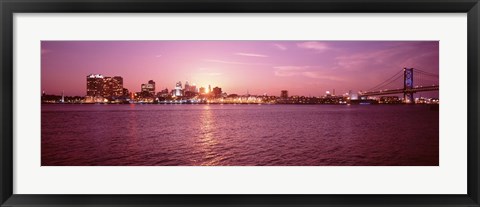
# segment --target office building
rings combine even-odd
[[[123,78],[119,76],[115,76],[113,77],[104,77],[103,82],[103,97],[112,100],[117,98],[123,96],[124,92],[123,83]]]
[[[104,102],[103,94],[104,80],[104,76],[100,74],[91,74],[87,76],[86,75],[87,83],[87,94],[85,97],[85,102],[87,103],[91,103]]]
[[[184,92],[189,92],[191,90],[190,85],[188,81],[185,82]]]
[[[103,75],[99,74],[92,74],[87,76],[87,96],[94,97],[99,97],[103,96],[103,77],[104,79]]]
[[[174,91],[174,96],[180,97],[178,96],[183,96],[182,89],[182,84],[180,80],[178,83],[177,81]]]
[[[288,99],[288,91],[286,90],[282,90],[281,93],[280,97],[283,99]]]
[[[128,93],[128,89],[125,93],[125,89],[123,87],[123,79],[121,76],[107,77],[100,74],[91,74],[87,76],[87,94],[85,98],[85,102],[90,103],[95,103],[115,100],[127,93]]]
[[[222,93],[222,89],[218,87],[214,87],[212,91],[215,97],[217,98],[221,97]]]
[[[147,92],[151,97],[155,96],[155,82],[153,80],[149,80],[148,83],[144,84],[141,85],[141,90],[142,94],[146,94]]]

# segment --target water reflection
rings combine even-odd
[[[134,112],[136,111],[129,111],[128,119],[127,123],[128,137],[128,149],[135,151],[141,150],[139,149],[139,145],[138,136],[139,136],[138,131],[139,127],[138,124],[138,120],[137,113]],[[132,104],[130,105],[130,109],[134,109],[136,105]]]
[[[218,141],[214,134],[215,120],[212,109],[209,105],[205,105],[201,114],[200,123],[200,136],[198,141],[199,145],[199,150],[203,155],[202,161],[200,165],[209,166],[218,165],[220,160],[222,159],[221,155],[217,153],[215,148],[218,144]]]
[[[181,165],[185,166],[214,165],[244,166],[265,165],[285,166],[290,165],[302,166],[351,165],[421,165],[438,166],[438,112],[423,106],[408,106],[404,105],[364,107],[359,105],[354,106],[252,105],[65,105],[58,105],[42,105],[42,166],[57,165],[99,165],[110,166],[114,165],[165,166]]]

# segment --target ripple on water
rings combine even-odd
[[[297,166],[312,165],[320,166],[339,165],[438,165],[438,111],[430,111],[428,106],[414,105],[379,106],[291,105],[202,105],[144,105],[132,108],[128,105],[42,105],[42,165],[147,165],[213,165],[238,166],[273,165],[278,166],[293,165]]]

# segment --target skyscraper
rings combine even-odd
[[[190,85],[188,81],[186,81],[185,84],[184,92],[189,92],[191,90]]]
[[[156,91],[155,86],[155,82],[153,80],[149,80],[148,82],[149,86],[149,90],[150,88],[149,92],[153,95],[155,95],[155,89]]]
[[[115,99],[122,96],[123,94],[123,78],[119,76],[116,76],[112,77],[104,77],[103,94],[104,97],[111,100]]]
[[[288,99],[288,91],[286,90],[282,90],[281,93],[280,97],[283,99]]]
[[[111,101],[116,99],[124,95],[123,80],[122,76],[106,77],[102,76],[104,75],[98,74],[91,74],[87,76],[87,95],[84,100],[88,103],[99,102],[104,102],[106,98]]]
[[[218,87],[214,87],[212,93],[213,91],[214,96],[217,98],[221,97],[222,91],[222,89]]]
[[[169,92],[168,88],[166,88],[164,89],[159,92],[158,92],[157,96],[159,97],[163,97],[164,98],[169,96]]]
[[[151,97],[155,96],[155,82],[153,80],[149,80],[148,83],[144,84],[141,85],[141,92],[144,93],[148,93]]]
[[[87,96],[92,97],[102,97],[103,95],[103,86],[104,84],[103,75],[99,74],[91,74],[87,76]]]
[[[197,89],[196,84],[194,84],[190,86],[190,91],[195,92],[195,93],[198,92]]]
[[[200,87],[199,90],[200,95],[201,94],[205,94],[206,92],[204,87]]]
[[[174,95],[176,96],[180,96],[184,95],[182,93],[182,84],[180,80],[179,82],[177,82],[174,91],[175,89],[175,91]]]
[[[112,92],[112,86],[113,84],[112,77],[104,77],[103,80],[103,85],[102,96],[105,97],[110,97]]]
[[[117,97],[123,96],[124,95],[123,86],[123,78],[120,76],[114,76],[112,79],[113,84],[112,85],[112,96]]]

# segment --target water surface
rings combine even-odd
[[[121,165],[144,166],[168,166],[173,165],[192,166],[205,165],[228,166],[249,166],[262,165],[285,166],[348,166],[352,165],[371,166],[388,166],[392,165],[413,166],[437,166],[439,162],[439,112],[425,105],[236,105],[81,105],[43,104],[42,108],[41,149],[43,166],[56,166],[60,165],[73,166],[98,165],[103,166]]]

